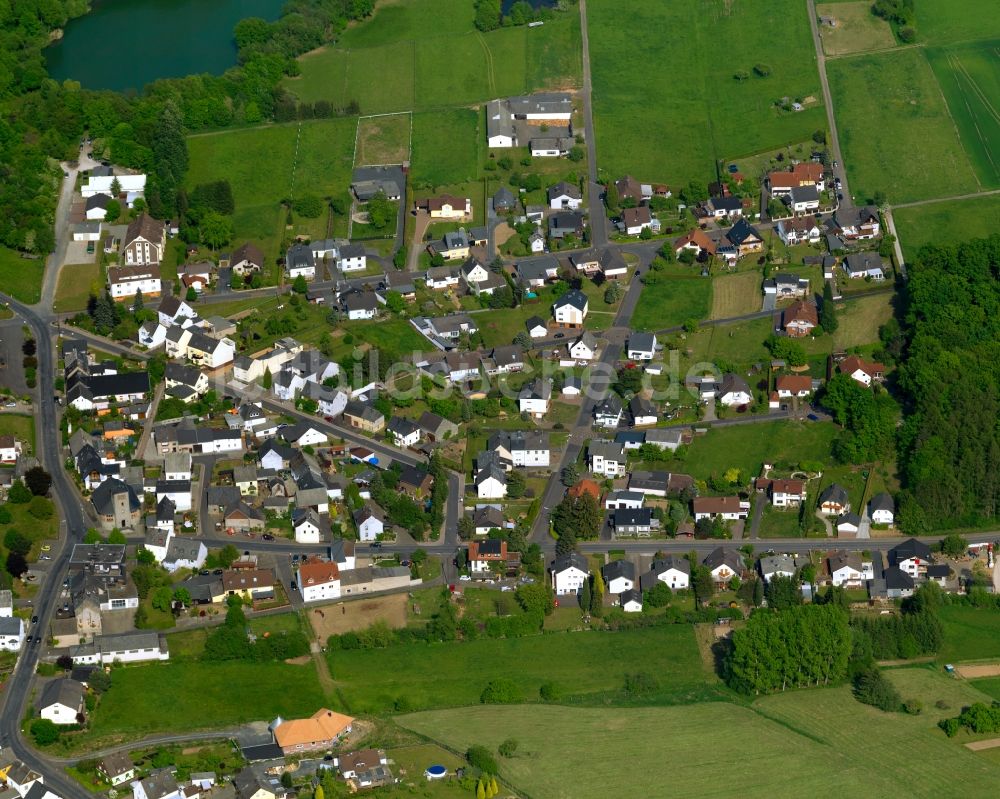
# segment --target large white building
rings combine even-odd
[[[338,599],[341,595],[341,588],[339,568],[336,563],[323,561],[317,558],[313,558],[301,564],[295,578],[303,602],[314,602],[326,600]]]

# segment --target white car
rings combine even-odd
[[[470,575],[461,575],[459,578],[460,581],[465,582],[470,582],[472,579]]]
[[[501,587],[501,591],[504,592],[510,592],[514,590],[515,589],[511,586],[509,585],[505,585]]]

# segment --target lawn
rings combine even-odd
[[[710,319],[722,319],[759,311],[762,305],[761,294],[761,275],[756,270],[729,275],[716,276],[712,282],[712,306]]]
[[[24,455],[30,455],[34,453],[35,437],[35,425],[33,417],[21,414],[5,413],[0,416],[0,435],[12,435],[24,445]]]
[[[282,663],[256,663],[246,662],[206,663],[187,662],[125,667],[115,671],[112,687],[102,698],[90,721],[91,732],[87,741],[128,740],[156,732],[178,731],[185,732],[202,728],[216,729],[252,721],[270,720],[278,715],[295,718],[310,715],[327,703],[317,679],[314,665],[295,666]]]
[[[357,124],[355,118],[338,118],[233,130],[215,134],[188,137],[190,160],[187,183],[189,189],[199,184],[224,179],[231,183],[236,209],[234,215],[234,242],[250,240],[261,246],[270,263],[278,257],[284,234],[284,213],[280,205],[282,200],[306,194],[321,196],[346,195],[350,183],[352,162]],[[320,235],[326,232],[326,215],[316,220],[295,218],[291,234]],[[346,235],[346,218],[335,229],[336,235]]]
[[[713,285],[711,280],[699,276],[681,277],[657,277],[656,282],[644,286],[631,319],[632,328],[638,330],[658,330],[679,325],[689,319],[706,319],[712,304]]]
[[[500,760],[500,775],[525,794],[560,799],[596,799],[607,795],[608,774],[615,774],[615,790],[626,796],[662,796],[667,785],[671,796],[725,797],[735,794],[731,779],[709,779],[708,773],[723,751],[728,772],[737,776],[739,797],[833,797],[853,794],[894,798],[954,796],[956,775],[961,775],[962,795],[990,794],[1000,776],[1000,766],[979,758],[939,733],[931,717],[887,714],[854,701],[848,687],[795,691],[761,699],[748,707],[720,702],[668,708],[599,709],[547,706],[482,707],[412,714],[396,719],[401,725],[461,751],[475,743],[494,749],[509,736],[520,741],[516,756]],[[938,695],[933,686],[920,686],[925,707]],[[641,768],[622,768],[622,763],[642,764]]]
[[[53,310],[62,312],[86,310],[90,295],[98,296],[102,293],[104,284],[102,278],[100,265],[97,261],[86,264],[66,264],[60,269]]]
[[[885,673],[896,687],[905,701],[911,697],[920,699],[924,704],[922,714],[934,721],[947,717],[958,715],[962,707],[977,702],[989,702],[994,693],[990,690],[993,686],[981,684],[992,681],[970,681],[960,680],[944,674],[942,666],[912,666],[887,669]],[[935,707],[939,700],[948,706],[944,708]]]
[[[660,180],[683,187],[689,180],[714,181],[716,160],[748,155],[808,139],[814,131],[826,127],[807,9],[795,0],[774,0],[764,14],[752,0],[704,0],[698,3],[664,3],[657,0],[638,0],[623,15],[621,5],[611,0],[594,0],[587,4],[597,141],[601,166],[611,178],[630,171],[642,180]],[[783,97],[808,102],[802,112],[784,111],[775,104]],[[760,78],[753,71],[758,64],[768,75]],[[747,72],[746,80],[735,80],[737,72]]]
[[[684,458],[664,461],[663,468],[689,474],[696,479],[708,479],[712,474],[719,475],[735,466],[747,475],[758,475],[763,462],[775,464],[793,464],[810,460],[828,461],[833,440],[837,431],[832,423],[778,420],[753,424],[710,428],[706,434],[695,438]]]
[[[960,47],[926,49],[926,56],[939,83],[969,159],[983,187],[992,188],[1000,185],[1000,113],[995,106],[1000,93],[1000,61],[997,57],[999,41],[968,44]]]
[[[22,258],[19,252],[0,246],[0,290],[21,301],[30,304],[37,303],[40,299],[45,263],[43,258],[32,259]]]
[[[988,236],[1000,229],[1000,196],[988,196],[974,199],[936,203],[893,210],[893,217],[904,256],[909,262],[924,244],[955,244],[974,238]]]
[[[410,150],[411,114],[393,114],[376,117],[361,117],[358,121],[357,138],[355,154],[355,166],[370,165],[399,164],[409,160]]]
[[[453,109],[434,113],[418,113],[413,115],[413,128],[411,178],[413,185],[435,187],[445,185],[469,182],[478,178],[482,151],[485,147],[483,127],[485,120],[484,113],[467,109]]]
[[[987,609],[945,605],[938,610],[944,634],[944,644],[937,659],[939,663],[981,660],[1000,660],[1000,612]]]
[[[838,316],[838,327],[832,337],[832,346],[837,349],[846,349],[879,342],[879,328],[893,316],[893,294],[881,294],[873,296],[860,297],[841,304]],[[823,353],[830,352],[831,337],[823,336],[812,342],[821,344]]]
[[[564,695],[589,704],[622,699],[624,673],[635,670],[657,675],[660,687],[649,699],[661,704],[682,703],[722,695],[724,690],[702,664],[691,627],[685,624],[625,632],[556,633],[508,639],[482,639],[464,642],[398,645],[380,650],[328,651],[331,674],[341,687],[338,695],[345,711],[354,714],[391,710],[399,697],[405,697],[411,707],[419,709],[447,706],[478,705],[480,695],[487,682],[498,677],[512,678],[526,701],[538,701],[540,685],[553,680]],[[513,672],[510,663],[519,664]]]
[[[853,192],[859,203],[872,197],[876,191],[884,191],[892,203],[899,203],[977,191],[980,186],[934,74],[922,50],[918,48],[829,61],[827,68],[837,116],[838,128]]]
[[[816,10],[818,16],[830,16],[836,19],[836,27],[819,26],[825,55],[834,56],[890,48],[896,45],[894,34],[889,23],[873,14],[871,4],[867,2],[838,3],[817,5]]]

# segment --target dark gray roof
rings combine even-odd
[[[612,524],[616,527],[647,526],[651,525],[653,512],[651,508],[629,508],[615,510],[612,514]]]
[[[612,561],[605,565],[602,570],[605,581],[610,581],[619,578],[624,578],[634,582],[636,578],[636,570],[635,565],[632,561],[623,559]]]
[[[628,339],[628,350],[650,351],[654,351],[656,343],[656,339],[655,334],[642,332],[632,332]]]
[[[69,678],[59,678],[51,681],[44,686],[39,702],[39,708],[45,708],[58,703],[74,709],[80,708],[83,704],[84,688],[82,684]]]
[[[672,555],[668,555],[667,557],[654,560],[651,565],[650,571],[656,575],[662,574],[671,569],[675,569],[685,574],[690,575],[690,563],[686,558]]]
[[[910,538],[888,551],[888,559],[891,564],[895,565],[905,560],[912,558],[918,558],[928,562],[931,558],[931,550],[926,544],[914,538]]]
[[[585,556],[577,552],[573,552],[560,556],[556,557],[552,564],[552,570],[558,573],[571,567],[575,567],[589,574],[590,570],[589,564]]]
[[[740,555],[736,550],[723,547],[718,547],[710,553],[703,561],[704,565],[713,570],[719,566],[724,565],[728,565],[733,572],[740,573],[743,569],[743,561]]]
[[[894,502],[891,496],[888,493],[882,492],[873,496],[870,501],[869,504],[870,511],[883,510],[894,512],[895,508]]]
[[[732,244],[738,246],[742,244],[747,240],[751,238],[762,239],[758,231],[745,219],[741,218],[737,222],[725,235]]]
[[[582,291],[575,289],[571,289],[555,300],[554,307],[558,308],[566,305],[570,305],[582,311],[588,304],[588,298]]]
[[[833,483],[821,492],[819,498],[819,504],[821,505],[827,502],[833,502],[842,506],[848,504],[849,499],[847,491],[840,484]]]
[[[113,515],[113,509],[112,499],[116,495],[123,492],[127,492],[130,511],[135,511],[140,508],[141,504],[134,490],[124,482],[116,478],[108,478],[97,487],[91,496],[92,503],[100,515]]]

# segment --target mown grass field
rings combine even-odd
[[[704,0],[698,3],[665,3],[654,0],[637,0],[624,14],[621,4],[608,0],[594,0],[587,5],[596,133],[600,164],[611,178],[628,171],[643,180],[661,180],[674,185],[686,185],[689,180],[713,180],[716,159],[731,159],[807,140],[815,130],[826,128],[807,10],[795,0],[775,0],[764,14],[751,0]],[[817,99],[799,113],[782,111],[774,105],[782,98]],[[741,70],[751,74],[756,64],[767,65],[770,75],[739,81],[733,76]]]
[[[762,305],[761,290],[761,276],[756,270],[729,275],[718,276],[712,280],[712,296],[711,319],[722,319],[759,311]]]
[[[697,275],[680,277],[658,277],[655,283],[644,286],[631,320],[631,327],[636,330],[654,331],[679,325],[689,319],[703,319],[707,317],[713,303],[713,284],[711,280]]]
[[[934,44],[939,44],[1000,37],[1000,16],[993,0],[964,0],[960,4],[950,0],[924,0],[914,5],[919,40]]]
[[[958,201],[953,201],[893,210],[893,216],[903,253],[907,260],[913,259],[924,244],[954,244],[974,238],[987,236],[1000,229],[1000,196],[988,196],[980,198]]]
[[[187,177],[187,187],[226,178],[231,184],[235,203],[234,224],[234,242],[254,241],[272,262],[276,258],[284,232],[285,215],[279,203],[285,199],[310,193],[320,196],[346,195],[350,182],[357,120],[352,117],[232,130],[219,135],[211,134],[188,137],[190,166]],[[326,216],[314,220],[295,218],[291,234],[326,235]],[[335,235],[346,235],[347,226],[345,218],[335,229]]]
[[[104,285],[102,278],[100,263],[96,262],[85,264],[66,264],[60,269],[56,293],[54,299],[54,309],[61,312],[85,310],[91,293],[98,297],[102,292]]]
[[[0,246],[0,286],[3,291],[16,299],[29,304],[37,303],[40,299],[45,263],[44,258],[32,259],[22,258],[19,252]]]
[[[838,315],[838,327],[832,337],[826,336],[817,339],[811,343],[820,344],[824,353],[831,351],[827,345],[831,342],[834,349],[845,349],[874,343],[879,340],[879,328],[893,316],[893,294],[881,294],[867,297],[862,297],[843,303]]]
[[[879,54],[832,60],[827,65],[845,163],[850,177],[850,187],[858,202],[871,198],[876,191],[884,191],[891,202],[898,203],[977,191],[980,186],[932,69],[920,47]]]
[[[995,611],[961,606],[946,606],[940,607],[939,614],[944,634],[944,644],[938,656],[938,663],[995,659],[1000,662],[1000,614]]]
[[[949,48],[935,48],[924,51],[947,101],[948,107],[974,170],[984,188],[992,188],[1000,185],[1000,111],[996,108],[1000,94],[1000,41],[987,41]]]
[[[935,726],[936,715],[887,714],[855,701],[847,687],[796,691],[760,699],[748,707],[725,703],[707,703],[681,708],[600,709],[540,706],[481,707],[413,714],[397,718],[399,724],[461,751],[475,743],[494,749],[508,736],[520,741],[516,757],[500,759],[500,774],[528,795],[564,799],[595,799],[606,796],[609,776],[613,774],[617,792],[630,796],[672,795],[706,797],[838,797],[852,794],[896,798],[991,794],[1000,776],[1000,766],[947,739]],[[911,683],[926,707],[951,688],[924,681]],[[722,762],[731,778],[716,773]]]
[[[477,179],[480,169],[481,153],[485,148],[484,113],[467,109],[458,108],[434,113],[417,113],[413,115],[411,178],[414,185],[428,185],[433,187],[463,183]]]
[[[836,19],[837,25],[833,28],[821,25],[820,32],[825,54],[834,56],[866,51],[891,48],[895,45],[895,38],[888,22],[877,17],[871,12],[871,4],[867,2],[830,3],[815,6],[818,16],[830,16]]]
[[[171,663],[126,667],[115,671],[111,689],[103,696],[90,721],[91,733],[88,740],[127,740],[158,731],[188,731],[201,728],[222,728],[255,720],[272,719],[277,715],[295,718],[310,715],[327,703],[319,684],[314,665],[295,666],[282,663],[258,663],[246,662],[208,663],[186,661],[178,664]]]
[[[375,117],[362,117],[358,121],[355,155],[355,166],[368,165],[399,164],[409,160],[410,149],[411,119],[410,114],[402,113]]]
[[[469,3],[458,0],[436,2],[433,14],[414,0],[408,0],[380,8],[372,20],[347,29],[336,45],[308,53],[300,59],[301,75],[287,80],[284,85],[302,101],[328,100],[340,108],[355,100],[365,114],[459,106],[550,87],[576,87],[581,76],[581,51],[578,13],[573,8],[536,28],[518,27],[504,28],[484,34],[474,30]]]
[[[479,704],[480,695],[489,680],[503,676],[514,681],[526,702],[539,702],[539,689],[545,682],[555,682],[564,696],[588,703],[621,698],[625,672],[646,672],[656,676],[660,689],[645,699],[658,705],[688,702],[720,696],[725,691],[703,666],[691,626],[673,625],[663,627],[617,633],[556,633],[503,640],[487,639],[451,643],[398,645],[379,650],[328,651],[331,676],[341,687],[338,693],[345,711],[353,714],[391,711],[401,697],[416,709]]]

